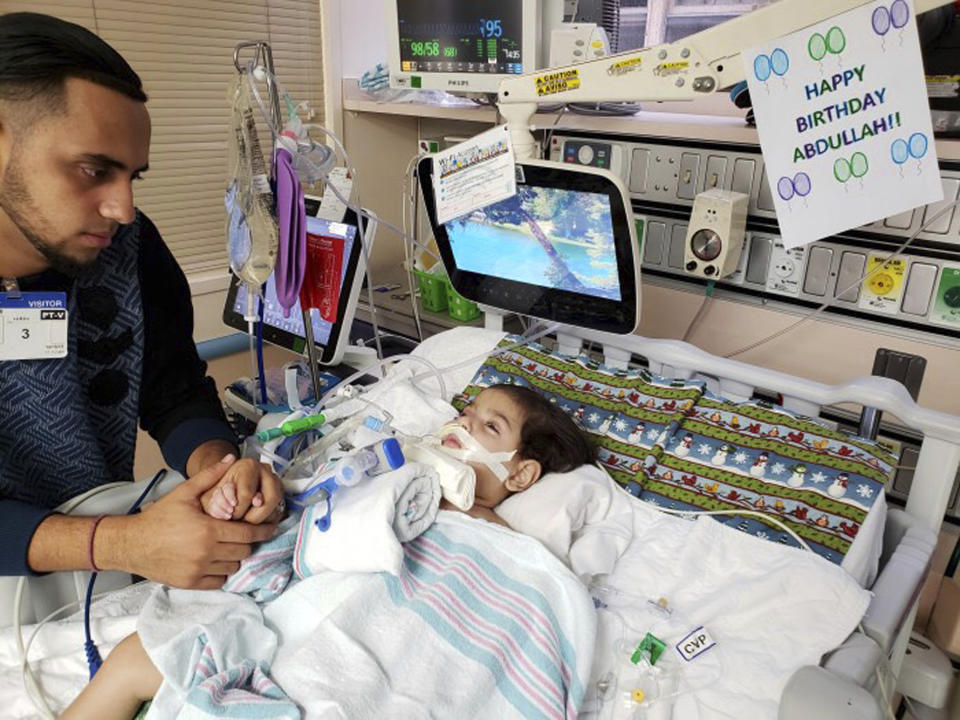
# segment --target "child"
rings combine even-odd
[[[468,514],[493,522],[506,525],[493,511],[494,507],[514,493],[524,491],[549,472],[566,472],[595,461],[595,449],[570,417],[533,390],[516,385],[496,385],[483,389],[454,422],[489,453],[513,452],[512,457],[504,462],[504,481],[500,480],[495,471],[484,462],[468,461],[476,473],[475,501]],[[107,720],[132,718],[141,704],[154,696],[162,681],[162,677],[149,659],[135,632],[125,639],[112,651],[101,669],[62,716],[60,720]],[[236,505],[235,487],[225,481],[204,504],[205,511],[215,517],[230,517]],[[440,444],[454,451],[463,450],[464,439],[452,430],[443,434]],[[454,506],[444,501],[441,508],[455,510]]]
[[[469,462],[477,476],[474,504],[467,514],[505,525],[504,521],[493,512],[493,508],[512,494],[526,489],[550,472],[567,472],[596,460],[595,448],[570,417],[535,391],[523,386],[505,384],[490,386],[481,391],[470,405],[466,406],[456,421],[474,439],[489,452],[515,451],[513,458],[505,463],[508,475],[502,483],[487,465],[479,462]],[[444,446],[458,450],[463,443],[450,433],[441,439]],[[452,504],[442,501],[441,509],[456,509]]]

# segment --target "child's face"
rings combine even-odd
[[[465,407],[456,421],[487,450],[493,452],[516,450],[519,446],[524,418],[520,409],[506,393],[488,388],[479,393],[471,404]],[[454,435],[448,435],[441,440],[447,447],[460,448],[460,443]]]
[[[524,418],[520,409],[507,394],[495,389],[485,389],[463,411],[456,421],[489,452],[514,451],[519,447]],[[475,470],[477,480],[475,490],[475,504],[482,507],[494,508],[512,492],[506,483],[501,482],[483,463],[469,462],[470,466]],[[461,444],[454,435],[448,435],[441,440],[447,447],[460,448]],[[513,473],[521,460],[515,456],[505,464],[509,472]]]

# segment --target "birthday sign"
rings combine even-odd
[[[742,54],[767,173],[785,248],[794,248],[943,198],[912,2],[906,0],[879,0]]]

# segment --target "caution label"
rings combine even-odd
[[[608,75],[613,76],[618,76],[626,74],[640,68],[642,63],[642,57],[636,57],[635,58],[627,59],[612,63],[607,70]]]
[[[687,61],[661,62],[655,69],[653,74],[660,76],[667,76],[686,72],[691,64]]]
[[[538,96],[544,96],[578,88],[580,87],[580,82],[579,71],[576,69],[569,69],[557,72],[545,74],[535,77],[536,90]]]

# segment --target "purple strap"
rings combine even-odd
[[[297,175],[292,166],[292,156],[285,148],[277,148],[274,158],[276,171],[278,238],[278,256],[274,272],[277,296],[285,317],[289,317],[290,309],[297,303],[300,289],[304,279],[306,262],[306,223],[304,194]]]

